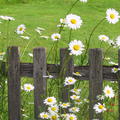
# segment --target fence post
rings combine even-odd
[[[65,66],[65,70],[64,73],[65,71],[63,78],[67,77],[71,77],[74,75],[72,75],[74,70],[74,66],[73,59],[70,55],[69,57],[69,52],[67,48],[61,48],[60,51],[60,70],[61,72],[64,68]],[[66,86],[67,87],[63,87],[62,90],[62,101],[67,102],[68,102],[68,87]]]
[[[21,116],[20,113],[20,61],[19,56],[18,47],[14,46],[13,47],[9,47],[7,51],[8,53],[8,115],[9,113],[8,118],[10,120],[18,120],[22,119],[19,117]]]
[[[97,95],[101,95],[102,93],[103,75],[102,77],[102,50],[98,48],[94,49],[90,49],[89,54],[89,97],[90,101],[89,110],[89,118],[90,116],[89,120],[97,119],[102,120],[102,118],[101,114],[97,115],[95,115],[95,113],[93,109],[93,107],[98,101],[96,97]]]
[[[33,61],[34,61],[33,65],[33,69],[34,85],[35,89],[34,90],[34,109],[35,119],[37,120],[41,119],[39,117],[39,113],[41,108],[44,109],[45,105],[44,107],[43,100],[44,96],[45,98],[46,92],[46,78],[42,76],[46,76],[46,55],[45,48],[35,48],[33,52],[34,56]]]
[[[118,100],[118,106],[119,104],[118,111],[119,113],[118,120],[120,119],[120,70],[118,73],[118,97],[119,95]],[[120,48],[118,51],[118,66],[120,69]]]

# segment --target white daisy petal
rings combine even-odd
[[[120,17],[118,12],[114,9],[113,8],[109,8],[108,10],[107,8],[106,14],[106,18],[109,23],[116,24],[118,22]]]
[[[75,41],[71,41],[69,44],[69,48],[70,52],[72,55],[77,55],[75,56],[81,55],[83,50],[84,50],[84,46],[82,42],[77,40],[73,40]]]
[[[81,27],[82,23],[81,17],[73,14],[69,14],[68,16],[67,14],[65,21],[68,27],[71,29],[75,30]]]

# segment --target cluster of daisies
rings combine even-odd
[[[119,49],[120,45],[120,35],[115,38],[115,40],[111,40],[107,35],[99,35],[98,37],[100,41],[107,43],[112,46],[114,47],[112,48],[117,48],[118,47]]]
[[[80,105],[83,103],[88,103],[90,102],[86,99],[82,100],[80,97],[81,89],[73,88],[72,90],[71,88],[69,92],[71,92],[70,96],[71,102],[58,102],[55,97],[51,96],[53,97],[48,97],[44,100],[44,104],[47,105],[47,109],[46,112],[41,112],[39,115],[39,117],[43,119],[58,120],[60,119],[65,120],[78,120],[77,116],[77,112],[78,114],[80,110]],[[65,80],[64,84],[65,86],[69,85],[73,85],[75,84],[77,80],[72,77],[66,77]]]
[[[107,99],[105,98],[110,99],[115,97],[115,94],[113,88],[107,85],[107,87],[106,85],[103,91],[104,95],[98,95],[97,98],[99,100],[103,100]],[[95,104],[93,108],[97,114],[100,113],[104,112],[108,110],[110,110],[106,108],[105,104],[102,104],[99,102]]]

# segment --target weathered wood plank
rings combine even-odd
[[[70,55],[69,57],[69,52],[67,48],[63,48],[61,49],[60,50],[60,73],[63,72],[64,72],[62,78],[63,76],[63,80],[65,77],[72,77],[73,75],[74,68],[73,59]],[[69,93],[68,89],[69,91],[68,86],[64,87],[62,89],[62,99],[64,102],[68,102],[68,96],[69,98],[68,93]],[[63,85],[64,80],[62,83]]]
[[[89,115],[90,119],[89,117],[90,120],[97,119],[102,120],[102,117],[99,113],[99,116],[98,114],[96,115],[94,110],[93,107],[98,101],[96,97],[98,96],[96,95],[101,95],[102,93],[103,75],[102,77],[103,73],[102,72],[102,50],[100,49],[90,49],[89,54],[89,66],[90,64],[89,71],[89,98],[90,102],[89,107]]]
[[[12,46],[14,47],[9,47],[8,50],[8,115],[9,113],[8,117],[10,117],[7,119],[12,120],[18,120],[22,119],[19,117],[21,116],[20,113],[20,63],[19,56],[18,47]]]
[[[33,71],[34,85],[35,89],[34,90],[34,107],[35,119],[38,120],[40,119],[38,115],[39,115],[40,111],[40,107],[42,109],[44,109],[45,105],[43,103],[43,97],[47,96],[46,95],[46,78],[42,76],[46,76],[46,57],[45,48],[35,48],[33,54],[34,55],[33,60],[34,62],[33,67]]]
[[[24,77],[33,77],[33,63],[21,63],[20,66],[21,76]],[[112,68],[115,67],[119,67],[117,66],[103,66],[103,78],[104,80],[113,81],[117,81],[117,78],[115,74],[111,72]],[[89,70],[88,72],[89,66],[74,66],[74,72],[79,72],[83,75],[80,77],[76,77],[77,79],[82,80],[89,80]],[[60,70],[60,65],[52,64],[47,64],[47,71],[51,74],[56,78],[59,74]]]

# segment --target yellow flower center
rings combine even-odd
[[[103,105],[99,105],[99,109],[103,109],[105,107]]]
[[[55,36],[55,39],[59,39],[59,37],[57,36]]]
[[[81,102],[81,100],[80,99],[76,99],[76,102]]]
[[[23,28],[21,27],[20,26],[19,31],[23,31]]]
[[[77,89],[74,88],[74,91],[77,92]]]
[[[81,72],[76,72],[77,75],[81,74],[79,73]]]
[[[71,19],[71,23],[74,24],[78,23],[77,22],[75,19]]]
[[[114,14],[110,14],[110,18],[113,19],[115,18],[115,15]]]
[[[112,92],[109,90],[107,90],[106,93],[109,94]]]
[[[69,120],[74,120],[74,118],[75,117],[71,116],[70,115]]]
[[[0,51],[0,55],[3,55],[5,53],[1,52]]]
[[[50,108],[53,110],[51,111],[56,111],[58,109],[55,107]]]
[[[52,98],[47,98],[49,99],[46,101],[51,102],[54,100]]]
[[[67,106],[68,105],[64,103],[63,106]]]
[[[74,45],[73,48],[74,50],[78,51],[80,48],[80,46],[78,45]]]
[[[27,90],[31,90],[31,87],[29,86],[27,86]]]
[[[70,82],[73,82],[73,80],[71,79],[67,80]]]
[[[52,118],[51,116],[52,120],[57,120],[57,116],[52,116]]]
[[[46,118],[49,116],[46,114],[44,114],[43,117]]]
[[[118,70],[118,68],[114,68],[114,71],[117,72]]]
[[[78,96],[73,96],[74,99],[78,98],[76,97]]]
[[[102,40],[105,40],[106,38],[107,37],[102,37]]]
[[[72,108],[73,111],[77,111],[76,110],[75,106],[74,108]]]

